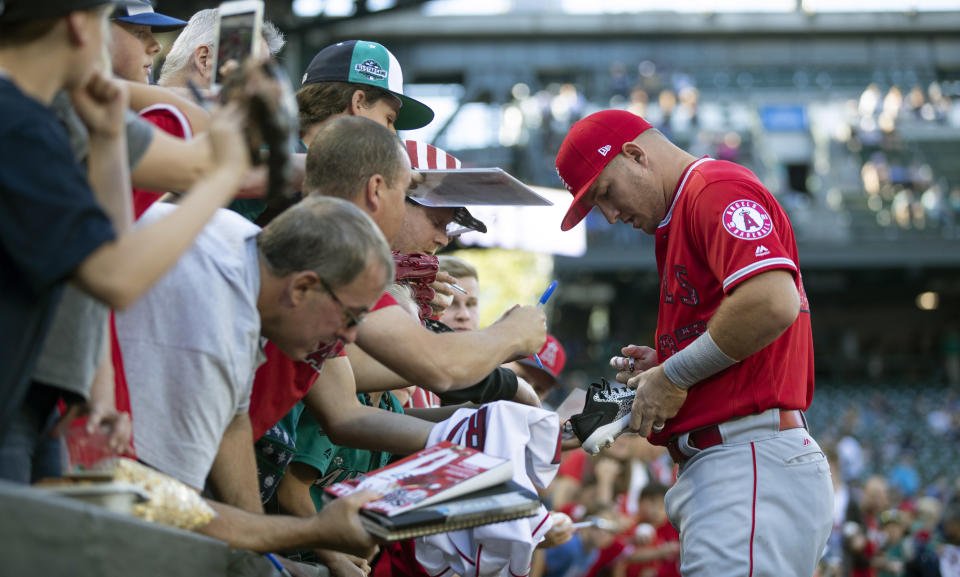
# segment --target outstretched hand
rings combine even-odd
[[[332,544],[329,548],[346,553],[366,558],[372,555],[377,545],[377,541],[364,529],[359,514],[359,510],[365,503],[379,498],[378,493],[371,491],[360,491],[350,495],[336,499],[322,509],[315,518],[320,523],[337,527],[338,543]]]
[[[500,317],[496,323],[511,327],[511,333],[522,336],[523,340],[522,349],[515,351],[515,357],[505,360],[510,361],[526,357],[540,351],[546,341],[546,318],[543,312],[535,306],[530,305],[524,306],[516,305]]]
[[[610,366],[618,370],[616,380],[621,383],[626,384],[630,378],[634,377],[647,370],[657,365],[657,355],[655,350],[649,347],[630,344],[621,349],[622,356],[612,357],[610,360]]]
[[[436,276],[436,280],[430,285],[434,290],[435,294],[433,299],[429,303],[433,312],[433,316],[437,317],[441,316],[452,303],[454,296],[454,289],[448,283],[456,284],[458,280],[447,272],[439,271]]]
[[[569,516],[561,512],[549,512],[549,516],[552,523],[551,527],[544,536],[544,540],[538,545],[538,548],[545,549],[552,548],[563,544],[569,541],[572,537],[575,530],[572,521]]]
[[[97,448],[103,451],[123,455],[133,454],[132,441],[132,424],[129,413],[117,411],[114,407],[94,402],[71,404],[57,421],[51,430],[50,436],[58,437],[67,433],[74,419],[86,416],[88,420],[85,426],[85,433],[92,438],[96,437],[100,439],[97,443],[103,444]]]

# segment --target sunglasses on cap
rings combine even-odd
[[[450,238],[455,238],[465,233],[472,232],[476,232],[487,233],[487,226],[481,221],[477,219],[464,207],[454,207],[453,220],[445,225],[445,234]],[[408,195],[405,199],[413,205],[426,207],[418,202],[412,197]]]

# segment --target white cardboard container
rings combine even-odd
[[[137,485],[119,482],[101,483],[43,487],[43,488],[56,494],[79,500],[106,508],[111,511],[124,514],[132,514],[133,506],[139,503],[149,501],[149,495]]]

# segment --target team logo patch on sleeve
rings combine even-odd
[[[750,200],[738,200],[728,205],[722,214],[722,223],[725,229],[734,237],[745,240],[755,240],[767,236],[773,229],[772,220],[762,205]]]

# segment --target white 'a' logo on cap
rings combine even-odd
[[[609,152],[612,148],[612,146],[608,144],[598,149],[598,153],[605,157]]]
[[[558,347],[556,343],[552,342],[546,344],[546,346],[543,351],[539,355],[542,360],[546,361],[547,364],[552,365],[556,362],[556,358],[558,351]]]

